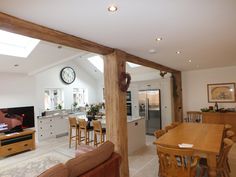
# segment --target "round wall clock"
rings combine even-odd
[[[69,67],[66,67],[61,70],[60,75],[61,78],[64,83],[69,84],[73,83],[76,77],[75,70],[74,72],[73,68]]]

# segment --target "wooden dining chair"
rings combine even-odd
[[[163,130],[159,129],[161,130],[157,130],[154,132],[154,136],[156,137],[157,140],[159,138],[166,133],[165,130]]]
[[[94,140],[94,146],[98,146],[96,145],[104,143],[105,139],[106,129],[104,128],[102,128],[101,122],[97,120],[95,120],[92,122],[93,124]],[[99,140],[101,141],[98,141],[98,137],[100,137]]]
[[[79,136],[79,125],[77,123],[76,117],[69,117],[69,148],[71,148],[71,143],[73,139],[75,142],[75,149],[77,149],[77,147]],[[73,135],[73,131],[75,131],[75,135]]]
[[[226,136],[227,131],[231,130],[232,129],[232,125],[228,124],[225,124],[224,127],[223,137],[226,138],[227,138],[227,134]]]
[[[227,131],[232,129],[232,125],[228,124],[226,124],[224,125],[224,129],[227,133]]]
[[[202,113],[198,111],[188,111],[187,113],[187,117],[183,120],[186,122],[199,123],[202,121]]]
[[[228,138],[232,140],[235,135],[235,132],[231,130],[228,130],[226,133],[226,138]]]
[[[176,127],[182,123],[180,122],[172,122],[171,125],[172,127]]]
[[[157,152],[159,159],[159,176],[164,177],[195,177],[197,165],[198,165],[199,157],[193,155],[194,151],[190,149],[168,148],[163,146],[157,145]]]
[[[172,125],[167,125],[165,128],[165,132],[167,132],[172,129],[176,127]]]
[[[221,177],[230,177],[230,170],[228,160],[228,156],[229,152],[232,147],[234,143],[231,139],[225,138],[224,137],[223,144],[223,148],[221,152],[217,161],[217,166],[216,171],[217,169],[217,175],[219,175]],[[203,158],[201,158],[199,164],[201,168],[201,175],[199,176],[203,177],[205,174],[206,171],[208,173],[207,159]]]
[[[84,119],[80,119],[78,120],[79,128],[79,145],[83,140],[87,146],[91,141],[92,143],[92,140],[90,140],[90,132],[94,131],[93,130],[93,128],[89,126],[87,121]],[[81,135],[83,134],[84,136]]]

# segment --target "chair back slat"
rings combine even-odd
[[[78,119],[79,127],[81,129],[86,129],[87,127],[87,121],[84,119]]]
[[[232,140],[235,135],[234,131],[230,130],[229,129],[226,133],[226,138],[228,138]]]
[[[165,128],[165,132],[167,132],[172,129],[176,127],[172,125],[167,125]]]
[[[229,152],[232,147],[234,143],[231,139],[225,138],[224,137],[223,143],[223,145],[224,143],[223,148],[218,159],[217,166],[225,166],[223,165],[227,163],[227,159]]]
[[[93,123],[93,127],[94,131],[98,132],[102,132],[102,126],[100,121],[96,120],[94,120]]]
[[[198,111],[188,111],[187,113],[187,117],[189,122],[201,122],[202,118],[202,113]]]
[[[194,151],[191,149],[180,149],[164,147],[159,145],[157,145],[157,153],[159,157],[159,161],[161,170],[162,171],[162,175],[167,177],[172,176],[174,177],[180,175],[186,177],[190,177],[191,175],[191,169],[195,168],[196,170],[197,163],[194,164],[194,166],[193,166],[193,162],[197,161],[199,158],[200,157],[194,157],[193,155]]]
[[[77,122],[76,117],[69,117],[69,123],[70,127],[76,127],[77,126]]]
[[[165,134],[165,130],[156,130],[154,133],[154,135],[157,139],[161,137],[161,136]]]

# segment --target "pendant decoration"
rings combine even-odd
[[[119,87],[122,92],[126,92],[128,89],[130,84],[131,78],[130,74],[128,73],[122,72],[119,77]]]

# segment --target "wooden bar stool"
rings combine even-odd
[[[89,137],[91,130],[92,132],[93,128],[89,126],[87,121],[84,119],[80,119],[78,120],[79,126],[79,144],[83,141],[85,141],[86,146],[87,145],[91,142],[93,141],[91,140],[90,139],[90,135]],[[82,132],[84,135],[85,136],[82,136]]]
[[[98,146],[96,145],[104,143],[105,136],[106,132],[106,130],[104,127],[103,129],[100,121],[93,121],[94,138],[94,146]],[[100,138],[100,142],[98,142],[98,135]]]
[[[79,134],[78,129],[79,131],[79,125],[78,127],[77,121],[75,117],[69,117],[69,130],[70,128],[69,135],[69,148],[71,148],[71,141],[74,140],[75,140],[75,149],[77,149],[78,140],[79,138]],[[73,137],[73,130],[75,130],[75,134]]]

